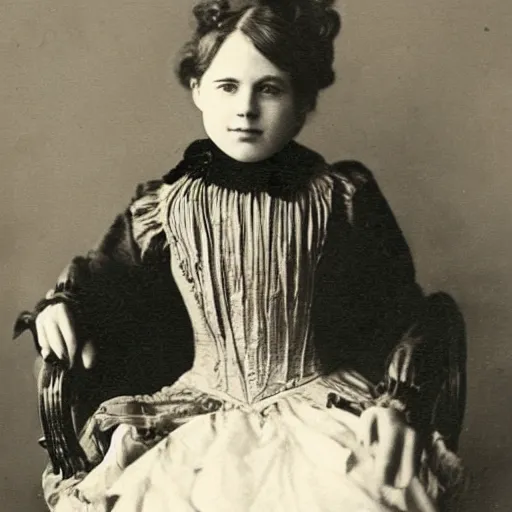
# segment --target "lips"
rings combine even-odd
[[[234,132],[251,135],[261,135],[264,131],[259,129],[253,128],[235,128],[233,129],[229,129],[229,131]]]

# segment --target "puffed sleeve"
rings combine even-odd
[[[330,339],[329,359],[335,360],[334,351],[338,354],[337,365],[349,365],[379,385],[381,405],[395,406],[404,410],[412,423],[418,426],[429,424],[434,401],[446,376],[447,366],[447,351],[457,323],[460,327],[460,314],[452,299],[444,293],[426,296],[416,281],[415,270],[410,250],[396,219],[371,172],[358,162],[344,161],[333,165],[335,183],[332,218],[321,275],[321,290],[323,297],[316,309],[317,327],[325,340]]]
[[[84,256],[77,256],[63,269],[56,282],[54,289],[48,292],[45,297],[38,302],[33,312],[24,312],[20,314],[15,325],[14,336],[18,336],[26,329],[30,327],[30,321],[34,313],[37,314],[50,304],[61,302],[76,302],[81,292],[96,281],[100,281],[111,272],[121,269],[135,268],[142,264],[143,253],[151,249],[162,249],[158,245],[158,238],[162,230],[156,219],[158,215],[158,192],[161,187],[161,182],[155,180],[138,186],[134,197],[128,208],[116,217],[114,221],[97,245]]]
[[[190,338],[190,328],[185,307],[170,271],[168,246],[163,227],[161,211],[166,184],[156,180],[138,186],[134,197],[124,212],[118,215],[96,247],[83,256],[75,257],[60,275],[53,291],[38,303],[33,311],[21,313],[17,318],[14,331],[15,338],[28,328],[36,336],[35,319],[44,308],[53,303],[66,302],[71,310],[77,335],[80,340],[92,340],[97,349],[97,365],[83,377],[83,392],[97,401],[99,394],[103,400],[114,394],[149,392],[171,382],[190,365],[190,350],[187,343]]]

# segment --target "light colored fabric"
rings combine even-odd
[[[236,511],[258,512],[262,511],[333,512],[409,510],[423,512],[435,510],[432,500],[439,493],[435,481],[424,460],[423,469],[424,482],[414,481],[407,489],[377,488],[371,478],[373,459],[361,447],[357,440],[359,418],[350,412],[325,406],[329,392],[336,392],[344,396],[358,396],[361,402],[371,399],[371,389],[358,374],[341,372],[326,378],[319,378],[253,405],[234,400],[226,400],[218,411],[194,417],[150,448],[134,436],[135,427],[123,423],[115,432],[109,449],[103,461],[75,487],[72,495],[60,501],[57,511],[72,510],[81,503],[83,507],[75,510],[130,512],[200,511],[205,512]],[[116,399],[105,405],[98,414],[99,423],[110,413],[119,414],[122,399]],[[175,385],[174,390],[177,394],[190,384],[190,374]],[[120,461],[133,459],[133,463],[123,470]],[[424,484],[429,485],[429,498]],[[156,400],[162,404],[162,394]],[[171,394],[172,386],[164,394]],[[217,398],[227,398],[218,393]]]
[[[162,219],[170,245],[173,276],[179,287],[192,319],[195,335],[195,352],[194,373],[209,387],[222,390],[244,401],[253,402],[277,392],[292,381],[316,374],[317,370],[310,319],[316,268],[327,233],[327,224],[332,204],[333,179],[325,172],[315,179],[307,190],[293,202],[261,192],[244,193],[205,183],[203,179],[186,176],[169,187]]]

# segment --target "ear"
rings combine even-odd
[[[198,79],[194,78],[193,77],[190,81],[190,86],[194,103],[199,110],[202,111],[202,101],[200,89],[200,84]]]

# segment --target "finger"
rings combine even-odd
[[[358,439],[360,443],[367,449],[371,448],[372,443],[377,440],[377,408],[371,407],[363,412],[360,417],[360,425],[357,434]]]
[[[405,355],[405,351],[404,347],[399,347],[396,352],[395,352],[388,370],[388,374],[391,379],[395,381],[400,381],[401,375],[401,369]]]
[[[59,304],[56,308],[59,307],[56,311],[57,323],[62,339],[65,345],[69,360],[69,366],[72,367],[77,350],[77,341],[74,328],[69,311],[64,305]]]
[[[38,380],[39,374],[43,365],[43,360],[39,357],[37,357],[34,362],[33,369],[33,375],[36,381]]]
[[[59,328],[55,321],[52,318],[52,321],[49,321],[44,324],[44,328],[49,345],[51,350],[59,360],[65,360],[67,357],[67,351],[66,346]]]
[[[431,499],[428,495],[425,488],[421,483],[417,477],[414,477],[410,483],[409,487],[404,491],[407,510],[427,512],[436,512],[437,509]]]
[[[50,355],[51,351],[44,327],[45,320],[44,311],[38,315],[36,319],[36,329],[37,333],[38,343],[41,349],[41,356],[44,360]]]
[[[406,351],[401,371],[401,375],[400,379],[402,383],[409,385],[413,384],[414,378],[414,373],[415,367],[412,360],[413,356],[413,351],[414,350],[410,349]]]
[[[394,486],[398,488],[404,488],[408,486],[416,473],[416,459],[418,440],[417,434],[411,427],[406,427],[403,438],[403,447],[399,471],[394,482]]]
[[[82,350],[82,360],[84,368],[89,369],[93,367],[95,362],[96,354],[95,348],[93,343],[89,339],[85,344]]]
[[[375,473],[376,477],[382,484],[389,485],[393,485],[400,467],[403,447],[403,429],[401,424],[395,421],[393,413],[388,410],[383,410],[378,413],[377,423],[378,433],[378,440],[375,452]]]

